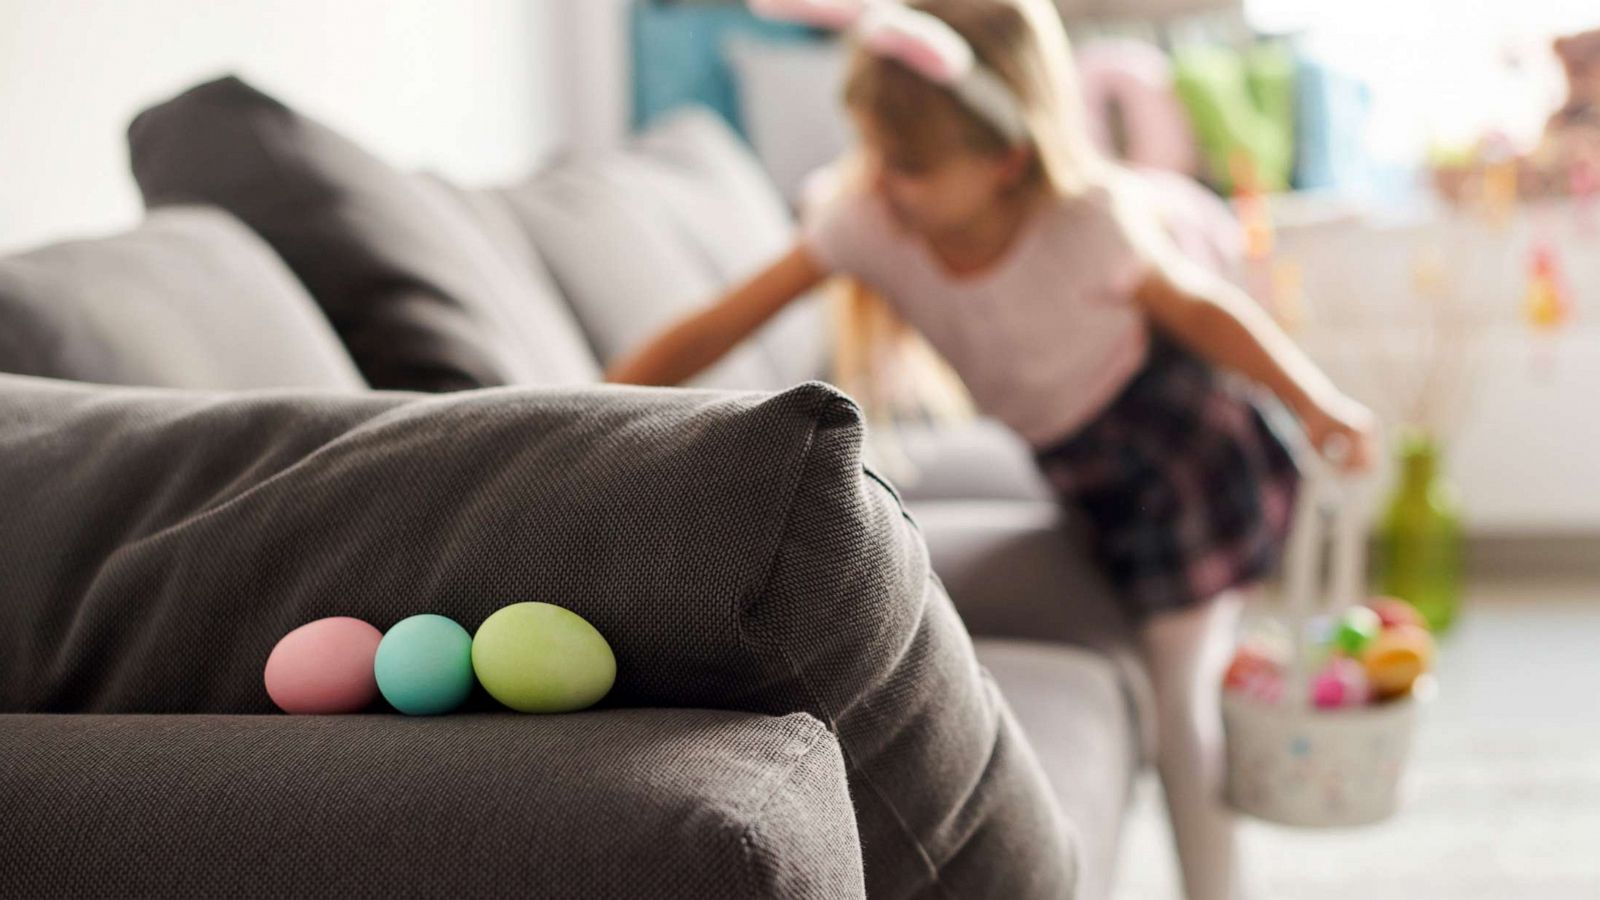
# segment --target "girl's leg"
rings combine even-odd
[[[1153,683],[1157,710],[1157,762],[1188,900],[1231,900],[1240,894],[1234,816],[1222,801],[1225,765],[1220,706],[1221,680],[1230,655],[1244,594],[1230,591],[1192,608],[1155,614],[1142,626],[1141,641]]]

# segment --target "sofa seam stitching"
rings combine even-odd
[[[811,460],[817,432],[819,414],[840,403],[840,398],[830,397],[825,400],[822,409],[814,411],[810,429],[800,459],[800,472],[794,480],[766,572],[757,593],[765,593],[776,565],[782,537],[789,532],[796,500]],[[944,896],[950,896],[947,888],[942,881],[940,869],[926,846],[905,820],[899,808],[864,769],[856,768],[861,781],[883,804],[900,830],[915,849],[927,872],[933,886]],[[826,714],[828,731],[836,731],[836,713],[816,695],[812,680],[804,676],[795,664],[787,646],[779,645],[775,648],[790,673],[805,692],[813,706]],[[841,755],[846,763],[847,776],[852,767],[852,755],[841,742]],[[844,398],[843,402],[846,407],[860,409],[852,400]],[[893,498],[895,493],[885,490]],[[867,861],[863,858],[864,870]]]
[[[780,795],[785,794],[798,778],[811,754],[821,742],[823,735],[833,735],[824,724],[814,718],[810,717],[816,723],[809,740],[792,759],[789,772],[777,785],[762,798],[759,806],[754,810],[740,837],[740,845],[745,858],[747,875],[758,887],[761,880],[756,870],[754,858],[754,844],[757,831],[768,810]],[[859,833],[856,841],[859,846]],[[848,796],[848,779],[846,785]],[[752,893],[752,897],[760,895]],[[854,818],[852,809],[852,823]]]

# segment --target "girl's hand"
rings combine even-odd
[[[1353,474],[1369,472],[1376,464],[1380,450],[1378,420],[1369,408],[1343,394],[1336,394],[1328,400],[1309,404],[1301,413],[1300,418],[1312,445],[1326,458],[1331,443],[1344,443],[1344,452],[1338,464],[1343,471]]]

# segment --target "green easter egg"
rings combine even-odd
[[[1349,656],[1356,657],[1361,655],[1382,629],[1382,623],[1376,612],[1363,606],[1354,606],[1345,611],[1335,630],[1334,643],[1338,649]]]
[[[615,681],[616,662],[611,648],[602,635],[583,618],[564,608],[545,603],[523,602],[504,607],[485,619],[473,638],[471,652],[473,668],[487,692],[504,705],[518,711],[548,713],[577,711],[592,705],[605,696]]]
[[[407,618],[392,626],[379,644],[374,662],[374,672],[380,692],[395,709],[410,715],[431,715],[451,712],[469,696],[473,684],[472,639],[466,630],[453,620],[439,615],[424,614]]]

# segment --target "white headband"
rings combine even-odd
[[[968,42],[947,23],[937,17],[890,0],[748,0],[751,10],[764,17],[805,24],[837,31],[853,31],[870,52],[900,62],[929,81],[950,88],[961,102],[998,130],[1013,145],[1028,143],[1030,136],[1021,103],[1003,79],[980,63]]]

